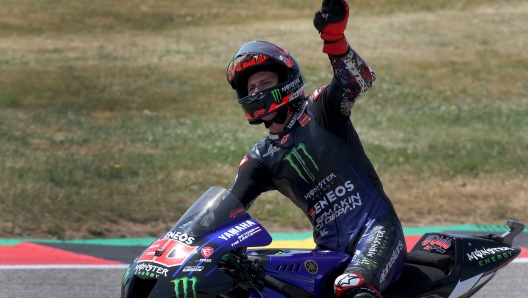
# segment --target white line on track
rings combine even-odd
[[[129,264],[118,264],[114,265],[0,265],[0,270],[5,269],[120,269],[124,269],[128,268]]]
[[[129,264],[117,264],[115,265],[0,265],[0,270],[17,269],[124,269],[128,268]],[[519,258],[512,261],[512,263],[528,263],[528,258]]]
[[[528,258],[519,258],[521,259],[516,259],[511,262],[513,263],[528,263]]]

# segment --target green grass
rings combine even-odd
[[[2,1],[0,26],[0,237],[30,236],[63,238],[155,235],[172,225],[193,201],[211,185],[231,186],[240,158],[266,133],[263,127],[248,126],[225,79],[225,69],[235,51],[245,42],[261,38],[289,48],[300,62],[310,90],[330,82],[331,69],[311,20],[314,11],[320,7],[320,1],[203,0],[186,3],[179,1],[22,1]],[[513,181],[521,186],[502,185],[512,198],[521,197],[528,178],[528,80],[527,5],[522,1],[423,1],[351,1],[351,16],[346,35],[353,46],[377,73],[377,83],[354,107],[352,118],[368,154],[386,184],[386,190],[395,200],[396,209],[426,216],[419,223],[442,224],[425,209],[416,209],[416,202],[402,199],[416,187],[434,181],[443,181],[456,188],[459,179],[475,179],[479,185],[495,185],[496,181]],[[300,211],[277,194],[266,194],[251,207],[255,217],[274,230],[309,228]],[[459,192],[467,203],[481,198],[496,205],[491,213],[478,203],[472,203],[471,223],[502,224],[506,216],[528,219],[527,209],[513,203],[507,206],[496,192],[484,188],[477,194]],[[438,205],[428,207],[456,215],[442,223],[464,223],[466,219],[449,210],[452,193],[437,196]],[[392,187],[401,180],[414,182],[405,187]],[[405,215],[404,224],[417,222]]]

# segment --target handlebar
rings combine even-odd
[[[265,286],[266,286],[288,297],[291,297],[288,292],[288,288],[286,284],[279,280],[273,277],[268,275],[264,275],[263,279],[264,281]]]

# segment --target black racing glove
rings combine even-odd
[[[323,0],[321,9],[315,13],[313,21],[315,28],[320,32],[320,36],[324,41],[323,52],[332,55],[340,55],[345,54],[348,50],[348,43],[344,35],[349,15],[349,7],[347,2],[343,0]]]
[[[221,257],[221,258],[218,262],[218,266],[219,270],[227,274],[233,278],[237,281],[244,276],[243,271],[242,265],[243,257],[240,256],[234,253],[228,253]]]

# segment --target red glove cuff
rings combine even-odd
[[[348,43],[344,35],[342,33],[342,37],[338,40],[333,42],[325,42],[324,46],[322,51],[327,54],[335,56],[339,56],[347,53],[349,49]]]

